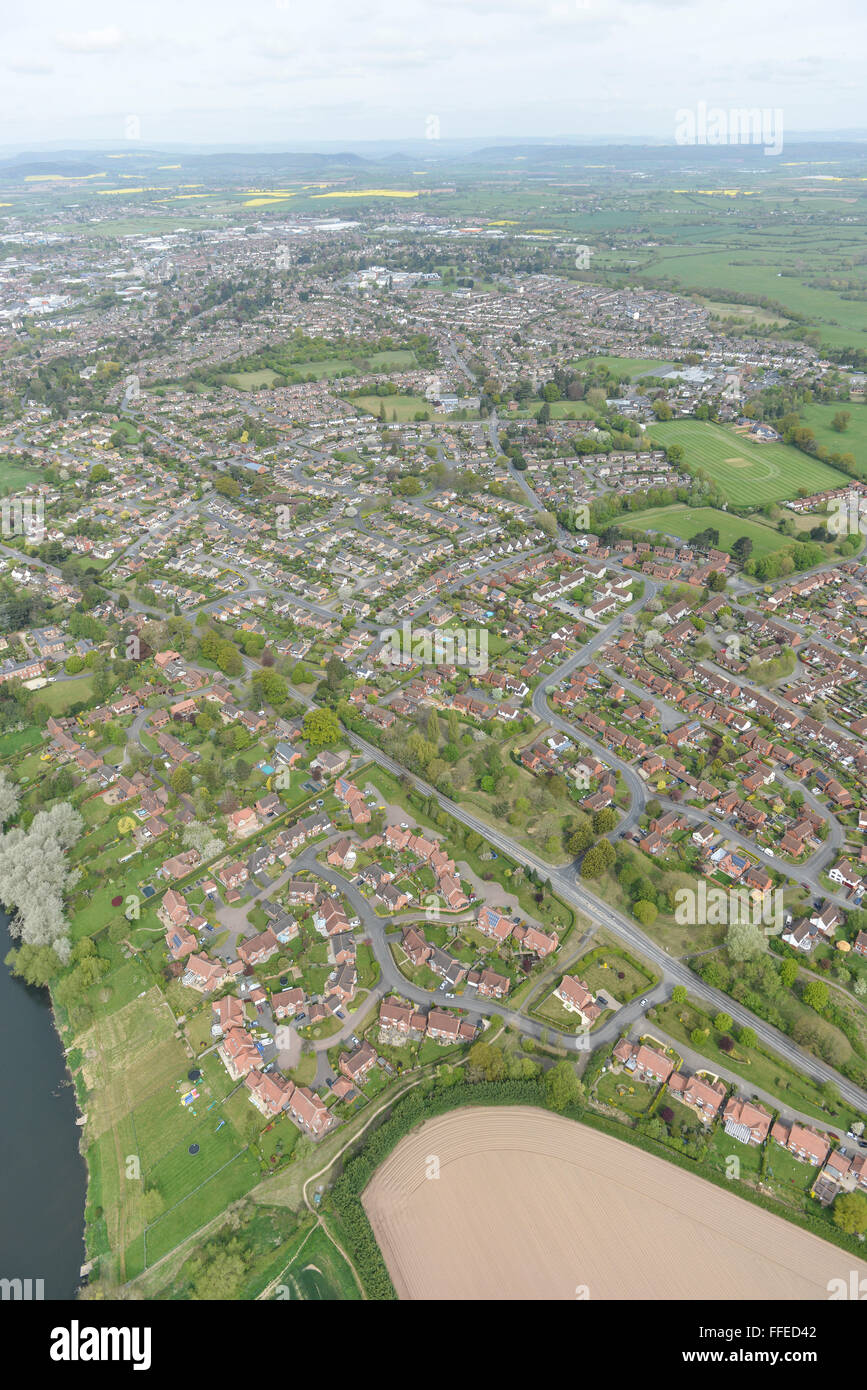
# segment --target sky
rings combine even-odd
[[[39,6],[6,6],[0,48],[0,145],[6,148],[67,141],[278,145],[379,140],[534,137],[591,139],[616,136],[675,140],[678,113],[699,107],[780,110],[787,133],[867,129],[867,2],[860,0],[672,0],[306,0],[153,0],[133,5],[126,0],[40,0]]]

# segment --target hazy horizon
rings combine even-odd
[[[352,7],[326,0],[312,10],[292,0],[254,0],[241,15],[224,0],[188,0],[182,7],[155,0],[147,9],[80,0],[73,6],[47,0],[38,9],[5,19],[1,137],[3,149],[123,142],[163,148],[167,142],[216,148],[293,148],[419,140],[671,143],[678,109],[706,106],[780,110],[788,134],[867,131],[867,105],[859,56],[867,46],[867,12],[858,0],[828,0],[819,27],[807,0],[772,0],[760,9],[749,0],[732,0],[723,9],[712,0],[437,0],[364,0]]]

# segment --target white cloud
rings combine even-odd
[[[82,32],[64,33],[57,34],[56,41],[59,47],[71,52],[89,54],[115,51],[123,47],[128,42],[122,31],[114,25],[103,29],[95,29]]]
[[[54,72],[54,68],[50,64],[37,62],[18,61],[12,60],[6,64],[7,69],[15,74],[29,76],[41,76],[48,75]]]

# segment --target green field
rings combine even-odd
[[[41,469],[24,465],[4,458],[0,458],[0,495],[6,495],[20,490],[41,480]]]
[[[359,1290],[350,1267],[324,1229],[318,1226],[311,1234],[281,1277],[280,1296],[295,1301],[351,1301],[359,1298]]]
[[[851,453],[855,459],[859,476],[867,478],[867,402],[842,402],[829,404],[812,404],[802,407],[800,414],[803,424],[812,430],[818,443],[835,453]],[[831,421],[838,412],[847,412],[851,418],[846,430],[840,434],[831,427]]]
[[[47,706],[53,716],[65,711],[76,703],[89,700],[93,693],[93,675],[87,675],[77,679],[57,681],[37,691],[38,702]]]
[[[794,498],[802,488],[809,493],[843,486],[846,481],[845,475],[787,445],[775,442],[760,444],[738,434],[732,429],[708,422],[683,420],[653,424],[648,431],[651,443],[659,447],[677,444],[682,445],[686,464],[708,475],[731,504],[747,507]]]
[[[350,403],[365,412],[379,418],[382,406],[386,422],[394,419],[398,422],[413,421],[416,414],[423,412],[429,420],[443,420],[449,418],[444,414],[435,412],[433,405],[424,398],[416,396],[390,395],[382,397],[374,395],[368,396],[353,397]]]
[[[654,531],[688,540],[707,527],[713,527],[720,532],[719,549],[729,551],[736,540],[746,535],[754,542],[752,554],[757,560],[793,542],[770,527],[757,522],[736,517],[711,507],[690,508],[682,505],[674,505],[636,513],[618,521],[623,528],[645,531]]]
[[[732,291],[778,302],[791,315],[802,315],[807,323],[819,329],[822,342],[835,347],[867,347],[863,304],[856,299],[845,299],[840,292],[814,284],[816,277],[844,270],[851,276],[864,275],[858,263],[863,251],[863,231],[854,227],[842,234],[835,228],[821,225],[822,212],[818,212],[815,229],[802,228],[795,244],[784,226],[733,230],[711,225],[719,210],[707,207],[713,200],[694,193],[682,195],[684,219],[700,209],[702,226],[687,226],[682,245],[662,247],[637,260],[642,277],[673,279],[683,288],[716,298],[718,292]],[[750,199],[751,212],[767,215],[769,203]],[[701,230],[711,233],[701,239]]]
[[[591,358],[584,358],[572,364],[578,371],[596,367],[605,367],[619,378],[627,377],[631,380],[644,375],[660,375],[673,369],[675,363],[653,359],[632,358],[609,356],[599,356]]]
[[[317,360],[293,362],[286,367],[287,374],[299,380],[303,380],[310,376],[320,379],[328,379],[343,375],[363,375],[367,372],[386,372],[409,369],[415,365],[415,354],[410,350],[394,350],[373,353],[363,359],[367,365],[363,368],[348,358],[328,358]],[[272,386],[277,373],[271,369],[265,368],[260,370],[230,374],[225,377],[226,382],[242,390],[253,390]]]

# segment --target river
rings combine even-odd
[[[74,1092],[65,1067],[62,1047],[53,1023],[47,991],[31,989],[12,976],[2,961],[13,942],[8,933],[8,916],[0,911],[0,1162],[0,1278],[43,1280],[45,1299],[72,1299],[84,1259],[83,1228],[87,1170],[78,1150],[79,1132]]]

